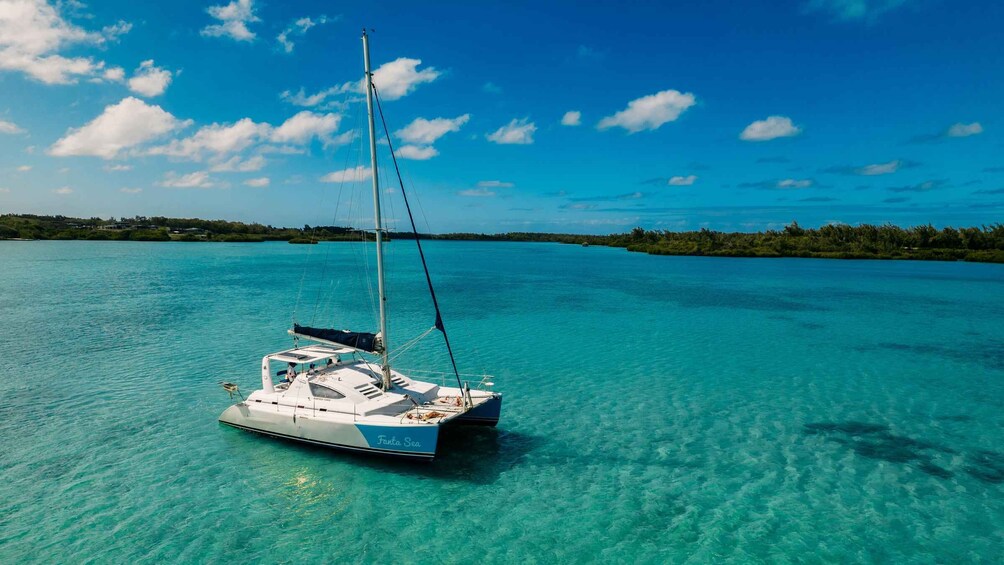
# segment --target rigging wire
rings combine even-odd
[[[393,164],[395,169],[410,222],[432,300],[436,313],[435,326],[442,333],[461,394],[463,394],[463,386],[449,339],[435,293],[434,288],[415,223],[395,155],[384,115],[382,111],[382,106],[377,88],[373,85],[373,93],[387,139]]]
[[[332,219],[332,224],[338,224],[343,205],[349,207],[349,216],[351,216],[351,210],[355,201],[355,184],[353,180],[348,178],[349,174],[344,174],[338,182],[338,199]],[[352,107],[356,109],[352,114],[352,127],[349,131],[351,136],[346,149],[342,171],[348,171],[349,163],[353,162],[353,155],[355,155],[354,163],[359,164],[361,152],[361,146],[358,150],[353,142],[360,137],[355,135],[359,124],[360,114],[356,105]],[[316,296],[311,318],[311,324],[314,324],[317,319],[319,311],[330,312],[330,307],[335,295],[335,286],[333,278],[326,291],[323,287],[319,288]],[[322,266],[321,280],[325,280],[330,263],[329,258],[332,247],[326,246],[325,260]],[[348,204],[344,204],[343,196],[347,193]],[[349,185],[347,191],[345,185]]]

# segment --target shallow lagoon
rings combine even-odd
[[[631,562],[788,561],[993,562],[1004,550],[1004,266],[986,264],[654,257],[599,247],[477,242],[429,242],[427,253],[462,370],[491,372],[506,401],[498,430],[457,431],[444,439],[439,460],[428,466],[352,456],[272,440],[220,426],[215,419],[230,401],[217,383],[224,378],[254,389],[260,355],[290,345],[285,332],[294,314],[301,323],[336,323],[364,330],[375,328],[375,293],[363,275],[373,259],[362,244],[209,244],[80,242],[0,242],[0,357],[4,361],[0,409],[0,562],[251,561],[284,562]],[[391,335],[399,344],[432,326],[433,317],[413,246],[403,240],[389,245]],[[447,369],[445,354],[435,335],[404,355],[399,366]]]

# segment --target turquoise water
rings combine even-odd
[[[537,562],[854,562],[933,563],[1001,562],[1004,540],[1004,266],[975,264],[651,257],[613,249],[545,244],[430,242],[427,250],[462,371],[489,371],[506,397],[498,430],[453,430],[431,466],[360,457],[272,440],[221,426],[215,420],[229,402],[217,381],[236,380],[246,391],[257,387],[260,356],[291,344],[284,332],[291,320],[374,329],[375,304],[363,270],[373,260],[361,244],[180,244],[93,242],[1,242],[0,247],[0,356],[4,369],[0,387],[0,562]],[[391,335],[399,344],[430,327],[433,319],[411,243],[389,245]],[[447,369],[440,341],[433,335],[402,357],[400,367]]]

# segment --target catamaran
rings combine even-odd
[[[376,148],[374,97],[380,109],[379,97],[370,66],[369,39],[365,29],[362,36],[374,208],[380,331],[371,333],[294,325],[288,332],[294,339],[294,348],[265,355],[261,360],[261,388],[245,398],[234,383],[222,383],[227,391],[240,396],[241,401],[227,408],[218,419],[221,423],[266,435],[345,450],[389,455],[431,461],[436,455],[440,431],[447,426],[467,424],[496,426],[500,416],[503,395],[492,390],[493,383],[487,375],[475,380],[464,380],[458,370],[402,181],[401,188],[435,310],[435,329],[442,333],[452,366],[456,386],[414,379],[391,367],[388,343],[382,224]],[[300,339],[312,343],[299,346]]]

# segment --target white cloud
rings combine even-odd
[[[140,188],[132,188],[124,187],[120,189],[120,192],[128,194],[136,194],[140,193],[144,189]]]
[[[740,134],[740,139],[748,141],[764,141],[782,137],[789,137],[797,135],[801,133],[801,129],[793,124],[791,119],[787,117],[774,115],[776,116],[770,116],[764,120],[755,121],[748,125]]]
[[[311,95],[307,95],[302,87],[296,94],[288,90],[281,93],[280,98],[296,106],[307,107],[313,107],[318,105],[325,101],[328,97],[345,92],[344,86],[335,86]]]
[[[67,186],[63,186],[52,191],[59,195],[68,195],[73,193],[74,191],[73,189]]]
[[[622,127],[630,133],[635,133],[645,130],[655,130],[665,123],[674,121],[685,111],[696,103],[694,95],[690,93],[682,93],[676,90],[665,90],[652,95],[645,96],[629,102],[627,108],[601,120],[598,125],[598,129],[603,130],[613,127]]]
[[[211,188],[217,185],[210,177],[208,171],[198,171],[179,176],[172,171],[166,174],[164,180],[157,184],[161,186],[171,188]]]
[[[128,86],[131,91],[149,97],[154,97],[163,94],[172,80],[172,72],[155,66],[153,59],[142,62],[128,82]]]
[[[112,159],[124,149],[130,148],[156,138],[171,131],[187,126],[191,122],[179,120],[158,106],[150,105],[134,97],[127,97],[118,103],[105,107],[101,115],[80,128],[69,130],[66,135],[51,146],[48,151],[51,156],[80,156],[85,155],[96,156],[106,159]]]
[[[395,153],[396,156],[401,158],[415,160],[428,160],[438,155],[440,153],[434,147],[428,146],[404,145],[398,149]]]
[[[949,128],[946,134],[949,137],[966,137],[979,134],[983,132],[981,124],[977,122],[974,122],[970,124],[957,123]]]
[[[270,183],[270,179],[267,177],[260,177],[246,180],[243,184],[247,186],[254,187],[267,187]]]
[[[340,115],[331,113],[325,114],[317,114],[306,110],[300,112],[288,119],[271,133],[271,141],[278,143],[290,143],[303,144],[309,142],[312,137],[317,137],[323,140],[330,140],[332,133],[338,129],[341,119]]]
[[[565,126],[577,126],[581,125],[581,111],[569,111],[564,114],[560,123]]]
[[[0,193],[9,193],[10,191],[10,189],[6,188],[4,188],[0,187]]]
[[[529,117],[521,119],[514,119],[508,124],[501,127],[493,133],[487,136],[487,139],[498,144],[533,144],[533,136],[537,128],[534,123],[529,121]]]
[[[799,189],[808,188],[813,185],[813,181],[810,179],[785,179],[778,182],[776,186],[780,189]]]
[[[262,155],[257,155],[242,161],[241,156],[234,156],[224,161],[218,161],[211,164],[210,172],[253,172],[261,169],[266,165],[266,160]]]
[[[244,118],[232,124],[214,124],[202,127],[193,136],[180,140],[175,140],[166,145],[151,148],[146,152],[151,155],[162,155],[200,161],[207,153],[219,158],[225,155],[242,151],[262,139],[267,138],[272,129],[270,125],[265,123],[255,123],[249,118]]]
[[[42,0],[0,0],[0,70],[17,71],[22,72],[34,79],[47,84],[68,84],[76,82],[80,77],[91,77],[101,72],[105,64],[90,57],[65,57],[57,53],[62,49],[81,44],[102,45],[131,30],[131,24],[123,22],[105,28],[98,32],[89,32],[64,20],[58,10],[59,4],[53,6]]]
[[[480,181],[476,184],[478,188],[511,188],[515,186],[514,183],[496,180],[489,180],[485,181]]]
[[[220,21],[222,23],[207,26],[200,31],[203,36],[214,37],[228,37],[237,41],[253,41],[257,35],[248,29],[248,24],[261,21],[254,13],[253,0],[235,0],[226,5],[210,6],[207,10],[210,16]]]
[[[32,170],[32,166],[28,165],[21,165],[23,166],[18,166],[16,170],[19,172],[27,172]]]
[[[277,36],[277,40],[285,53],[292,53],[295,46],[289,37],[301,37],[305,35],[307,31],[316,26],[327,23],[329,20],[326,16],[322,15],[315,19],[308,17],[304,17],[296,20]]]
[[[262,154],[279,154],[286,155],[303,154],[306,152],[304,148],[287,145],[262,145],[258,147],[257,151]],[[344,134],[335,138],[336,143],[341,143],[343,137],[345,137]]]
[[[23,133],[26,131],[15,124],[11,122],[0,120],[0,133],[7,134],[16,134]]]
[[[339,183],[344,182],[360,182],[372,178],[372,171],[369,167],[361,166],[356,166],[358,167],[332,172],[327,174],[319,179],[323,182]]]
[[[434,81],[442,75],[436,68],[430,67],[418,70],[421,60],[402,57],[382,65],[373,71],[373,81],[382,100],[387,101],[396,100],[413,92],[418,85]],[[279,94],[282,99],[294,105],[306,107],[319,106],[332,96],[350,92],[365,95],[365,78],[358,81],[347,82],[339,86],[333,86],[311,95],[306,94],[303,88],[294,94],[288,90]]]
[[[396,100],[410,93],[420,84],[432,82],[438,78],[441,73],[433,67],[428,67],[420,71],[416,69],[421,63],[421,59],[399,58],[394,61],[383,64],[373,72],[373,80],[382,99],[387,101]],[[361,81],[359,88],[359,92],[365,92],[365,81]]]
[[[822,11],[830,13],[837,19],[842,21],[863,20],[874,22],[879,16],[894,10],[907,3],[909,0],[809,0],[805,7],[809,11]]]
[[[470,197],[493,197],[497,194],[493,191],[489,190],[485,188],[478,188],[476,189],[469,189],[460,191],[457,193],[459,196]]]
[[[673,186],[689,186],[694,184],[698,177],[695,175],[690,175],[686,176],[675,176],[671,177],[668,181],[668,185]]]
[[[125,72],[122,67],[112,67],[104,70],[102,75],[105,80],[116,82],[120,82],[124,80]]]
[[[132,170],[132,166],[123,164],[118,164],[116,165],[106,165],[102,168],[106,171],[111,172],[119,172]]]
[[[856,171],[858,174],[868,176],[874,176],[894,173],[901,167],[902,163],[900,160],[894,160],[886,163],[876,164],[872,164],[862,167]]]
[[[431,145],[446,133],[459,131],[461,127],[469,121],[471,115],[465,114],[452,119],[446,118],[436,118],[429,120],[422,118],[418,118],[405,127],[395,132],[395,136],[408,143],[423,145]]]

